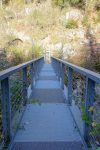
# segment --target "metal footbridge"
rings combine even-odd
[[[1,89],[1,115],[2,113],[1,122],[1,126],[0,128],[2,137],[1,141],[1,149],[5,148],[11,150],[84,150],[88,149],[88,143],[91,139],[89,132],[91,126],[87,122],[83,122],[80,110],[78,106],[73,103],[73,73],[75,72],[84,76],[86,85],[85,89],[84,104],[84,108],[92,122],[92,112],[87,110],[91,107],[92,109],[94,102],[94,97],[95,85],[96,83],[100,84],[100,74],[95,73],[86,69],[79,67],[56,58],[51,57],[51,63],[47,64],[45,63],[43,58],[36,59],[14,67],[8,69],[0,73]],[[96,149],[99,145],[92,144],[91,149]],[[66,78],[67,82],[64,82]]]

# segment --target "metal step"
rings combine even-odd
[[[14,145],[12,149],[13,150],[83,150],[83,144],[82,146],[81,142],[64,142],[60,141],[62,142],[18,142],[14,143]]]

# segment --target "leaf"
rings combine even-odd
[[[96,127],[97,123],[96,122],[92,122],[92,127]]]
[[[94,111],[94,107],[92,106],[90,106],[88,111]]]

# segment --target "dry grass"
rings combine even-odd
[[[59,7],[52,7],[51,1],[50,0],[44,1],[40,1],[40,3],[37,2],[37,0],[32,3],[26,5],[25,3],[24,5],[24,1],[19,0],[16,2],[13,0],[5,7],[6,8],[0,9],[0,23],[1,21],[0,28],[0,48],[4,48],[7,47],[7,43],[15,38],[20,38],[23,40],[23,44],[19,44],[18,46],[12,46],[11,48],[7,49],[8,53],[6,54],[8,55],[7,57],[8,59],[10,55],[10,60],[12,60],[11,57],[15,59],[19,60],[19,62],[31,59],[31,57],[29,54],[33,45],[33,43],[38,43],[43,40],[47,38],[49,35],[50,39],[50,42],[52,42],[48,44],[52,44],[61,43],[66,44],[66,43],[71,41],[76,42],[77,42],[77,37],[74,37],[69,41],[69,36],[68,38],[67,34],[69,31],[69,29],[66,29],[65,26],[65,22],[64,17],[67,11],[73,8],[67,7],[61,10]],[[16,58],[18,57],[16,56],[25,52],[26,53],[25,58],[26,59]],[[99,16],[98,14],[95,20],[95,21],[99,22]],[[18,61],[15,61],[15,63],[18,63]],[[73,29],[73,33],[75,29]],[[13,54],[12,52],[13,50]]]

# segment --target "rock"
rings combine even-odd
[[[70,11],[66,13],[66,20],[71,19],[77,19],[75,20],[79,19],[82,19],[83,17],[83,16],[80,10],[76,9],[72,9],[74,10],[70,10]]]
[[[65,44],[63,48],[64,59],[68,59],[69,57],[74,55],[75,51],[74,53],[74,49],[73,46],[69,43],[67,44]]]
[[[76,32],[76,36],[80,38],[84,39],[85,35],[85,34],[84,30],[80,30],[79,32]]]
[[[17,36],[15,37],[17,37],[23,41],[24,42],[29,41],[27,42],[31,42],[31,40],[30,36],[29,36],[24,32],[19,32],[16,30],[12,30],[13,34]]]
[[[18,32],[17,34],[18,38],[22,39],[22,41],[30,41],[31,40],[30,37],[23,32]]]
[[[27,7],[26,6],[25,11],[26,15],[30,15],[32,13],[32,9]]]
[[[60,41],[60,43],[58,43],[55,45],[55,49],[62,50],[63,49],[63,45]]]

